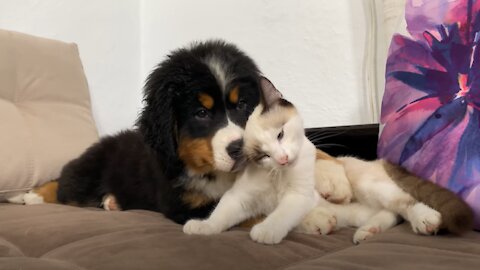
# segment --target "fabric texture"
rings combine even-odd
[[[61,169],[64,164],[81,153],[84,149],[97,140],[98,136],[91,112],[90,100],[87,83],[76,45],[27,35],[10,31],[0,30],[0,175],[0,200],[17,192],[24,191],[58,177]]]
[[[480,38],[480,1],[467,0],[435,1],[410,0],[406,2],[405,15],[407,35],[394,35],[390,47],[386,70],[386,87],[382,105],[381,122],[383,126],[378,146],[378,156],[403,166],[413,173],[450,189],[462,197],[475,211],[475,227],[480,230],[480,51],[477,45]]]
[[[449,236],[420,236],[413,233],[407,224],[400,225],[356,246],[352,242],[354,229],[345,229],[326,236],[319,236],[291,233],[281,244],[272,246],[255,243],[249,237],[248,230],[238,228],[213,236],[192,236],[184,234],[181,226],[172,222],[159,213],[141,210],[111,212],[95,209],[49,204],[29,206],[0,204],[0,269],[187,269],[231,269],[381,269],[476,269],[480,263],[480,233],[472,231],[461,237]]]

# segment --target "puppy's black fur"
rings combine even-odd
[[[105,137],[85,151],[81,156],[67,164],[63,169],[59,179],[58,202],[85,205],[99,205],[106,194],[113,194],[121,209],[146,209],[160,212],[178,223],[185,223],[188,219],[205,217],[211,211],[219,197],[212,196],[207,187],[197,186],[192,181],[207,181],[208,185],[214,185],[216,181],[220,181],[218,164],[214,156],[219,149],[212,146],[212,141],[219,131],[233,125],[244,129],[248,117],[261,100],[260,87],[260,73],[254,62],[234,46],[220,41],[208,41],[175,51],[152,72],[147,80],[144,91],[145,106],[140,115],[135,129],[122,132],[116,135]],[[233,153],[232,148],[236,142],[230,142],[222,151],[228,148],[228,153]],[[187,193],[193,196],[194,200],[185,200]],[[208,98],[201,100],[202,95]]]

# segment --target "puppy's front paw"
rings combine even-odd
[[[272,245],[273,244],[277,244],[281,242],[284,237],[288,234],[288,231],[283,231],[279,229],[278,230],[278,225],[277,227],[269,226],[263,223],[262,223],[255,225],[250,232],[250,237],[255,241],[259,243]]]
[[[337,221],[335,216],[331,212],[325,208],[318,205],[317,207],[311,210],[310,212],[302,221],[297,227],[295,231],[302,233],[309,234],[318,234],[325,235],[331,233],[335,229]]]
[[[183,227],[183,231],[185,234],[194,235],[208,235],[217,234],[221,232],[221,231],[217,229],[208,222],[209,221],[203,220],[198,220],[192,219],[187,222]]]
[[[17,195],[7,197],[6,199],[9,203],[18,204],[23,204],[25,203],[24,198],[24,196],[28,193],[22,192],[18,194],[15,194]]]
[[[103,208],[108,211],[120,211],[121,209],[114,195],[110,194],[108,194],[104,196],[102,203]]]
[[[441,214],[437,211],[422,203],[418,203],[413,206],[409,213],[409,217],[412,228],[413,231],[418,234],[429,235],[436,233],[439,229],[441,222]]]

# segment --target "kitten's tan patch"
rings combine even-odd
[[[281,106],[277,104],[277,105],[273,107],[266,111],[261,111],[261,117],[258,117],[257,120],[258,125],[265,128],[268,127],[272,127],[279,128],[289,121],[291,119],[298,116],[298,112],[294,106]]]
[[[213,200],[205,195],[199,192],[193,191],[189,191],[185,193],[184,193],[182,197],[182,200],[192,208],[196,208],[201,207],[213,202]]]
[[[214,99],[209,95],[204,93],[200,93],[198,96],[198,99],[202,105],[203,106],[207,109],[212,109],[214,105]]]
[[[336,158],[319,149],[317,149],[316,154],[316,160],[328,160],[333,161],[339,164],[341,164],[341,161],[340,161]]]
[[[181,138],[179,143],[178,152],[179,158],[184,161],[186,166],[192,171],[196,173],[201,174],[207,173],[212,171],[214,167],[214,162],[212,146],[211,147],[210,139],[206,138],[199,138],[195,139],[187,138]]]
[[[262,222],[265,218],[265,216],[263,215],[255,217],[246,220],[237,225],[239,226],[237,227],[246,228],[250,228],[257,224]]]

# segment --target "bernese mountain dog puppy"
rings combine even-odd
[[[58,181],[57,200],[62,203],[80,205],[99,205],[106,196],[112,196],[121,210],[135,209],[146,209],[160,212],[177,223],[183,224],[189,219],[206,217],[223,194],[231,187],[235,177],[236,163],[241,154],[242,135],[247,119],[254,109],[262,100],[260,85],[261,74],[254,61],[233,45],[220,41],[207,41],[174,51],[154,69],[147,79],[144,90],[144,108],[137,121],[135,129],[121,132],[117,135],[105,137],[85,151],[82,155],[65,166]]]

